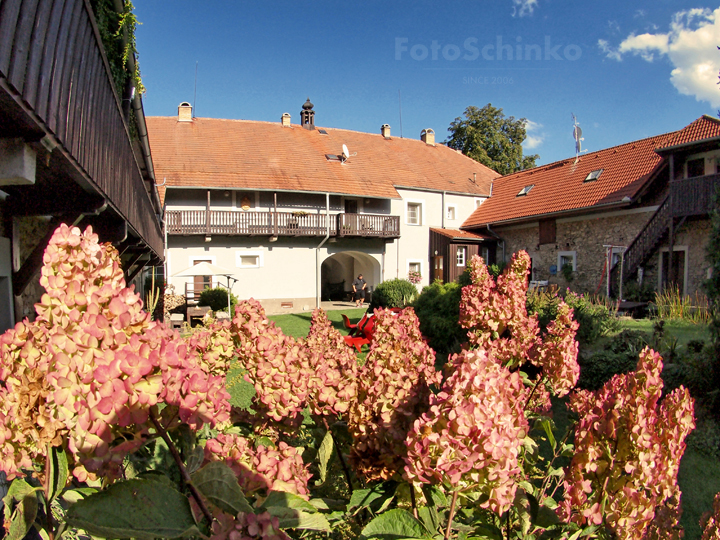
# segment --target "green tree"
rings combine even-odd
[[[448,130],[451,134],[450,138],[445,142],[449,147],[457,150],[503,175],[535,167],[535,161],[540,157],[536,155],[523,155],[522,143],[526,138],[526,118],[505,117],[501,108],[495,108],[490,103],[481,109],[471,105],[464,111],[464,118],[458,117],[451,123]]]

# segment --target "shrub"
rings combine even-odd
[[[579,295],[569,291],[565,297],[565,302],[573,308],[575,320],[580,324],[580,328],[578,332],[577,339],[583,343],[593,343],[600,337],[608,333],[619,329],[619,322],[615,314],[614,307],[600,297],[594,297],[587,295]]]
[[[381,283],[375,288],[372,294],[371,304],[371,308],[395,308],[393,307],[403,308],[410,304],[418,295],[417,289],[415,285],[406,279],[392,279]]]
[[[651,302],[655,296],[655,289],[648,279],[639,284],[636,280],[631,280],[623,283],[623,298],[628,301],[641,302]]]
[[[199,305],[208,306],[214,311],[227,311],[228,305],[228,289],[221,287],[217,287],[215,288],[207,288],[200,293],[199,301]],[[230,293],[231,313],[233,313],[238,300],[234,294]]]
[[[424,337],[437,354],[445,356],[451,353],[459,352],[460,346],[467,338],[467,331],[462,328],[458,322],[461,287],[458,283],[442,283],[437,281],[429,286],[423,288],[422,292],[413,303],[413,307],[420,322],[420,329]]]
[[[577,338],[581,343],[588,344],[595,342],[601,336],[619,329],[619,323],[614,311],[614,306],[603,298],[586,295],[581,295],[568,291],[564,300],[574,311],[574,318],[580,325]],[[540,327],[545,328],[549,322],[557,316],[557,307],[562,299],[559,295],[550,293],[533,291],[528,294],[527,304],[528,314],[537,314]]]

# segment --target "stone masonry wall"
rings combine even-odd
[[[652,211],[608,217],[599,217],[577,221],[568,221],[558,220],[556,228],[556,242],[552,244],[539,245],[539,225],[520,229],[495,229],[506,242],[505,252],[507,261],[516,250],[526,250],[533,259],[533,280],[546,280],[562,289],[567,288],[577,292],[604,293],[606,278],[603,274],[606,252],[603,245],[628,246],[651,216]],[[576,252],[576,270],[569,281],[564,278],[558,266],[557,275],[550,274],[550,267],[558,264],[558,254],[562,252]]]
[[[22,265],[30,254],[47,233],[49,228],[49,223],[47,219],[42,217],[25,217],[17,219],[16,224],[19,230],[20,254],[20,264]],[[34,306],[40,299],[45,290],[41,287],[39,281],[40,273],[39,271],[30,282],[23,293],[20,298],[20,306],[16,301],[16,318],[23,318],[27,317],[33,321],[36,315]]]

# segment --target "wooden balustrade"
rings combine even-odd
[[[710,213],[713,208],[714,196],[718,189],[720,189],[720,174],[709,175],[671,181],[670,186],[672,201],[672,213],[673,217],[680,217],[702,215]]]
[[[328,232],[327,215],[318,213],[260,211],[256,212],[212,210],[167,210],[166,215],[167,232],[171,235],[238,235],[251,236],[255,235],[276,236],[325,236]],[[360,214],[334,214],[329,216],[329,236],[356,237],[371,237],[392,238],[399,237],[399,216]]]

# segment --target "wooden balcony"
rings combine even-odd
[[[715,194],[720,187],[720,174],[715,174],[691,178],[675,180],[670,183],[670,198],[672,202],[672,217],[685,217],[707,215],[712,211]]]
[[[324,214],[312,214],[301,212],[259,212],[208,210],[166,210],[167,234],[172,235],[194,235],[267,236],[322,237],[328,233],[328,217]],[[343,214],[329,215],[329,232],[331,237],[368,237],[391,238],[399,237],[400,216],[360,214]]]

